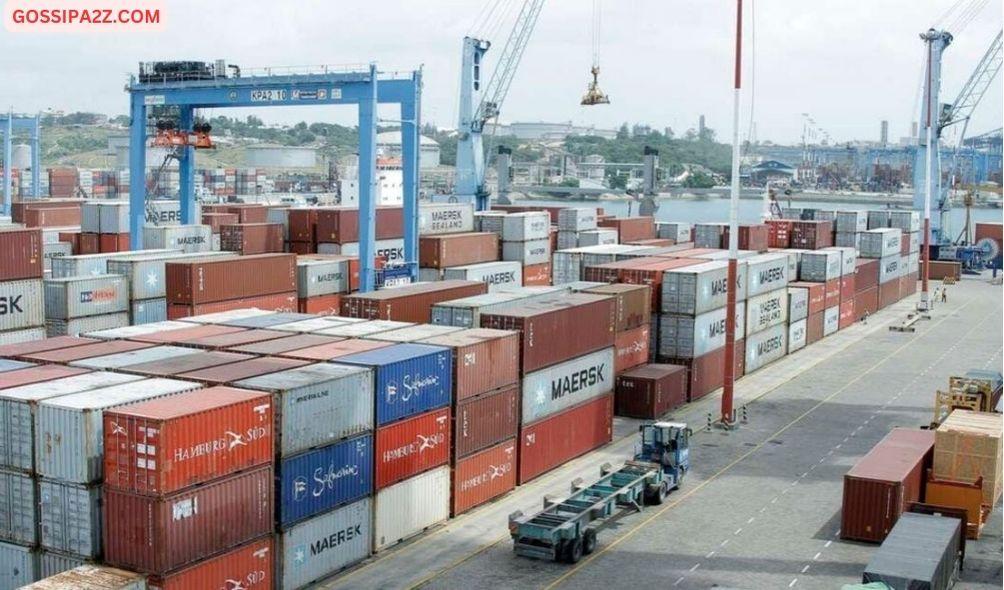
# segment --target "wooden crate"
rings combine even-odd
[[[957,409],[937,428],[935,441],[933,471],[936,478],[971,483],[983,476],[983,505],[994,506],[1001,495],[1002,477],[1002,419],[999,414]]]

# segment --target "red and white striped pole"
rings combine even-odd
[[[733,423],[733,404],[735,375],[736,307],[737,297],[736,290],[737,280],[739,196],[740,192],[740,104],[742,37],[742,0],[736,0],[736,24],[733,124],[729,237],[729,252],[727,280],[726,330],[724,380],[721,404],[721,423],[728,425]]]

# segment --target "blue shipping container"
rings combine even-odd
[[[337,363],[369,366],[375,368],[375,411],[377,426],[382,425],[448,405],[451,399],[452,383],[452,350],[445,347],[420,344],[404,343],[338,358]]]
[[[31,363],[12,360],[6,359],[0,359],[0,372],[4,372],[14,370],[16,370],[33,367],[36,364]]]
[[[373,438],[370,433],[281,460],[278,464],[277,491],[280,527],[284,528],[303,519],[370,495],[373,489]]]

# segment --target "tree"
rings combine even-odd
[[[694,171],[683,181],[683,186],[687,188],[713,188],[715,185],[713,178],[709,175],[700,171]]]
[[[617,132],[616,138],[619,140],[625,140],[630,138],[630,132],[628,124],[625,121],[620,127]]]

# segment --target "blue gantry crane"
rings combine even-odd
[[[6,115],[0,114],[0,132],[3,136],[3,174],[2,178],[3,186],[3,215],[10,215],[12,202],[11,189],[13,164],[12,159],[12,143],[14,134],[19,131],[27,131],[29,136],[31,181],[30,196],[37,198],[41,197],[40,186],[40,115],[18,115],[10,111]]]
[[[194,119],[196,109],[247,107],[354,105],[358,107],[359,153],[359,188],[360,290],[366,292],[375,289],[375,209],[377,104],[397,104],[400,108],[404,189],[404,259],[412,280],[417,279],[417,216],[419,137],[422,70],[403,72],[380,72],[372,62],[368,67],[265,68],[260,70],[245,70],[218,60],[214,62],[158,62],[140,65],[139,76],[131,76],[127,89],[130,95],[130,245],[132,249],[141,249],[147,188],[145,178],[149,110],[153,107],[169,106],[178,108],[178,122],[170,137],[195,139],[177,141],[180,181],[181,218],[184,224],[194,223],[194,152],[198,144],[208,142],[208,130]]]

